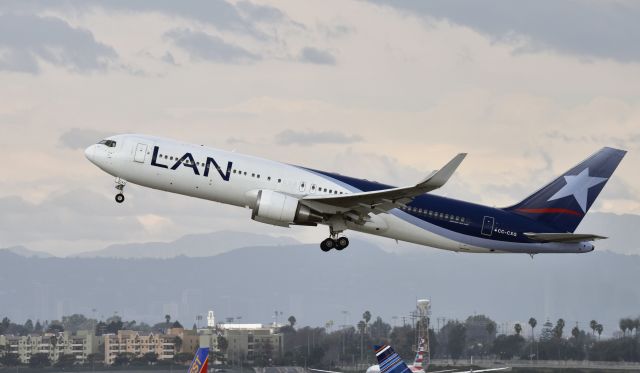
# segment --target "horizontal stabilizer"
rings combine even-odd
[[[592,241],[600,239],[606,239],[607,237],[590,234],[561,233],[524,233],[525,236],[530,239],[535,241],[544,242],[572,243],[577,243],[587,241]]]

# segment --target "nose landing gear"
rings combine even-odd
[[[116,184],[115,187],[119,192],[117,193],[115,197],[115,202],[120,203],[124,202],[125,198],[124,193],[123,195],[123,190],[126,184],[125,180],[118,177],[115,181]]]

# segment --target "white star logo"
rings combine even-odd
[[[590,188],[606,181],[607,178],[589,176],[589,169],[586,168],[577,175],[570,175],[564,176],[566,184],[552,196],[547,201],[551,201],[572,195],[580,206],[583,212],[586,212],[588,195],[588,191]]]

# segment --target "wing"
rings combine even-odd
[[[386,212],[394,208],[402,207],[405,203],[409,202],[415,197],[439,188],[445,184],[466,156],[466,153],[460,153],[439,170],[431,173],[423,180],[412,186],[386,189],[377,191],[365,192],[336,196],[306,196],[300,202],[321,213],[334,214],[342,212],[355,211],[361,214],[365,214],[372,213],[376,214]]]
[[[606,237],[590,234],[559,233],[524,233],[525,236],[530,239],[535,241],[544,242],[572,243],[577,243],[587,241],[592,241],[600,239],[606,239]]]

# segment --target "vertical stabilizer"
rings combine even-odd
[[[627,151],[606,147],[594,154],[539,190],[515,205],[505,209],[528,217],[546,224],[560,232],[574,232],[577,227],[625,155]]]
[[[380,373],[412,373],[406,364],[400,357],[390,346],[385,344],[381,346],[374,346],[376,357],[377,358],[380,370]]]
[[[208,364],[209,348],[199,348],[196,352],[193,360],[187,372],[188,373],[207,373]]]

